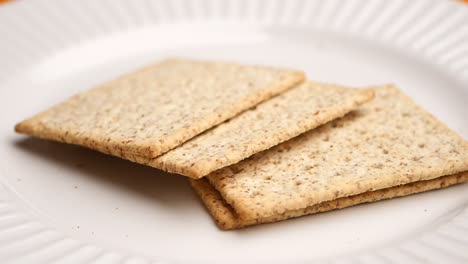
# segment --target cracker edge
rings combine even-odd
[[[190,179],[191,186],[199,196],[209,212],[213,217],[218,227],[223,230],[230,230],[263,223],[269,223],[307,215],[345,208],[360,204],[406,196],[458,184],[468,181],[468,171],[458,173],[444,176],[429,180],[425,180],[387,188],[375,191],[367,192],[314,205],[301,209],[287,211],[281,214],[259,219],[245,220],[241,219],[230,205],[224,200],[219,192],[211,185],[207,179],[200,179],[198,180]]]

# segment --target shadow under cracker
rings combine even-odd
[[[193,201],[198,199],[191,189],[187,179],[183,176],[167,173],[157,169],[132,162],[78,146],[28,137],[12,142],[14,148],[28,155],[36,157],[48,163],[52,166],[58,166],[63,167],[74,172],[69,174],[63,174],[62,177],[86,177],[90,180],[111,185],[124,192],[130,192],[134,195],[138,195],[148,200],[153,201],[160,206],[164,206],[171,210],[177,210],[194,206]]]

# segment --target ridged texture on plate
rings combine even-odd
[[[85,0],[81,1],[66,0],[60,1],[38,0],[34,1],[17,1],[0,7],[0,36],[8,36],[8,41],[0,41],[0,57],[10,65],[0,71],[0,79],[6,79],[22,70],[26,66],[45,58],[64,48],[69,48],[81,42],[91,40],[98,36],[168,22],[199,22],[212,19],[226,19],[234,22],[272,25],[305,26],[319,30],[341,32],[372,40],[410,54],[418,54],[420,59],[430,61],[455,78],[466,83],[468,79],[468,33],[468,9],[453,1],[419,0],[412,1],[362,0],[294,0],[290,1],[272,0],[229,0],[225,1],[213,0],[151,0],[129,1],[122,0],[108,1]],[[16,216],[10,210],[13,206],[4,200],[0,189],[0,241],[11,241],[11,248],[18,250],[28,243],[28,247],[21,251],[24,259],[33,260],[37,263],[62,263],[66,261],[72,263],[160,263],[146,258],[122,256],[108,249],[98,249],[62,238],[55,241],[53,236],[34,229],[20,233],[21,223],[28,225],[33,223],[30,216],[23,222],[11,220]],[[368,252],[319,261],[330,263],[350,262],[357,263],[425,262],[468,263],[467,248],[460,248],[460,242],[468,245],[468,210],[465,206],[451,221],[428,233],[420,233],[415,239],[397,245],[383,246]],[[2,250],[0,255],[11,258],[15,251]],[[429,251],[434,259],[426,258]]]
[[[107,264],[114,263],[125,264],[142,263],[163,264],[167,262],[160,260],[152,260],[148,257],[127,255],[121,252],[116,252],[70,238],[63,234],[50,228],[37,219],[38,217],[30,212],[21,201],[17,201],[14,194],[4,189],[0,184],[0,246],[0,255],[2,263],[36,263],[40,264],[59,263],[92,263]]]

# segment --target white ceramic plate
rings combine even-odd
[[[15,123],[72,95],[148,63],[173,55],[287,66],[306,70],[311,79],[360,86],[393,82],[462,136],[468,139],[468,8],[450,1],[387,1],[383,0],[325,1],[193,0],[161,1],[71,1],[16,1],[0,7],[0,263],[310,263],[314,262],[393,263],[411,262],[468,263],[468,185],[462,185],[422,194],[230,232],[218,230],[184,178],[167,175],[159,171],[77,147],[33,139],[14,134],[13,129]]]

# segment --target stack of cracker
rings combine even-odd
[[[221,229],[234,229],[250,225],[271,222],[430,190],[468,181],[468,143],[417,105],[396,88],[390,85],[363,89],[306,81],[303,72],[297,70],[222,62],[215,62],[181,59],[170,59],[134,72],[74,97],[16,125],[16,131],[41,138],[79,145],[190,178],[191,184]]]

